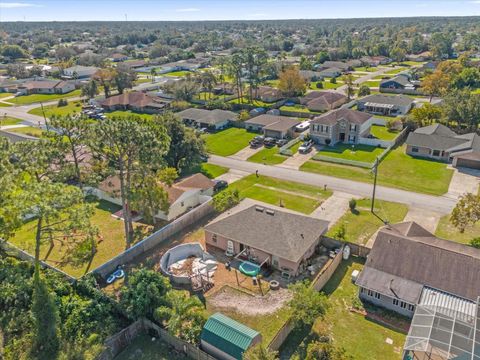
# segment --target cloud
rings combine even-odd
[[[475,1],[470,1],[470,3],[475,4],[479,4],[480,6],[480,0],[473,0]]]
[[[181,9],[177,9],[174,11],[179,12],[198,12],[201,10],[198,8],[179,8]]]
[[[0,8],[8,9],[19,8],[36,7],[40,7],[40,5],[29,3],[8,2],[7,2],[0,2]]]

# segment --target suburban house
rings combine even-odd
[[[413,99],[409,97],[402,95],[398,95],[394,96],[379,94],[373,94],[357,100],[357,110],[368,112],[374,114],[387,115],[391,116],[404,115],[410,111],[414,104]]]
[[[413,94],[417,94],[420,83],[417,81],[411,81],[407,74],[400,74],[390,79],[383,79],[380,83],[379,87],[379,91],[385,93]]]
[[[417,62],[421,62],[430,60],[432,57],[432,53],[429,51],[425,51],[418,54],[410,54],[406,55],[407,60]]]
[[[370,129],[373,123],[373,116],[367,113],[349,109],[343,109],[341,108],[320,116],[316,117],[311,121],[310,132],[310,136],[315,142],[319,144],[334,145],[339,142],[357,144],[362,137],[367,137],[370,133]]]
[[[283,116],[272,115],[268,114],[262,114],[244,122],[246,129],[250,131],[262,132],[265,136],[270,137],[281,139],[288,137],[294,137],[295,127],[301,122],[297,119]]]
[[[243,360],[243,354],[250,348],[262,342],[262,337],[260,333],[224,315],[220,313],[215,313],[209,317],[202,330],[201,337],[201,347],[204,351],[218,359],[223,360]]]
[[[220,83],[216,85],[213,89],[213,93],[216,95],[223,95],[221,94],[228,95],[232,95],[235,93],[236,89],[235,90],[235,85],[230,83],[227,83],[223,82],[225,83]]]
[[[324,76],[321,72],[317,71],[307,70],[300,70],[299,73],[306,81],[313,82],[322,80]]]
[[[128,56],[124,54],[119,53],[115,53],[111,55],[109,59],[113,62],[122,62],[128,60]]]
[[[165,189],[168,195],[169,208],[167,212],[159,211],[155,217],[162,220],[169,221],[174,219],[186,212],[190,209],[206,202],[213,196],[213,188],[215,183],[204,175],[200,173],[192,175],[174,182],[171,187],[161,184]],[[120,178],[116,175],[112,175],[103,180],[96,189],[93,189],[93,194],[99,198],[121,206],[120,189]],[[142,209],[132,209],[140,213]]]
[[[257,205],[253,205],[242,209],[242,203],[227,213],[219,216],[205,227],[205,237],[207,246],[211,246],[222,250],[232,249],[235,255],[242,254],[251,261],[260,264],[266,262],[274,268],[281,271],[289,276],[296,276],[306,269],[308,259],[314,255],[316,247],[320,243],[322,235],[327,231],[328,222],[292,212]]]
[[[319,66],[322,68],[336,68],[341,70],[342,72],[347,71],[351,69],[349,65],[347,63],[339,61],[326,61]]]
[[[410,355],[409,359],[474,359],[473,355],[475,336],[480,340],[479,335],[475,335],[475,324],[478,324],[478,301],[480,294],[480,250],[469,246],[438,238],[413,221],[383,227],[377,235],[364,267],[355,283],[359,288],[359,297],[363,300],[406,316],[413,318],[404,348],[404,355]]]
[[[209,110],[195,108],[191,108],[184,110],[175,114],[182,119],[185,124],[200,128],[206,128],[218,130],[227,127],[229,123],[237,120],[238,116],[236,113],[229,111],[219,109]]]
[[[137,91],[134,91],[109,97],[100,102],[100,104],[106,111],[125,110],[131,110],[144,113],[160,113],[169,107],[170,101],[162,98]]]
[[[311,91],[304,96],[299,99],[301,104],[306,106],[309,110],[316,111],[325,111],[332,110],[339,107],[344,104],[348,101],[346,96],[340,93],[331,91]]]
[[[366,56],[361,58],[361,62],[368,64],[369,66],[376,67],[380,65],[384,65],[388,64],[392,62],[392,59],[389,58],[384,56]]]
[[[79,79],[79,80],[92,78],[97,72],[98,72],[99,68],[91,66],[85,66],[75,65],[77,66],[70,67],[63,70],[63,78],[74,79]]]
[[[284,97],[281,91],[275,88],[267,86],[260,86],[258,89],[254,90],[255,96],[255,98],[267,103],[273,103],[283,99]]]
[[[36,94],[65,94],[75,90],[75,84],[72,82],[60,80],[32,80],[34,81],[29,81],[17,86],[17,92],[23,95]]]
[[[332,68],[320,68],[318,72],[318,76],[320,76],[320,78],[334,78],[338,77],[342,74],[343,70],[339,68],[335,67],[330,67]]]
[[[466,167],[476,169],[480,169],[480,136],[475,133],[471,133],[462,135],[458,135],[446,126],[439,124],[435,124],[417,129],[410,133],[406,141],[407,146],[406,153],[413,156],[424,157],[440,161],[451,162],[454,167]]]

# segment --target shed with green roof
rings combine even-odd
[[[261,342],[262,338],[260,333],[224,315],[220,313],[214,313],[206,322],[202,331],[201,338],[201,345],[203,350],[215,357],[221,360],[241,360],[243,353],[251,347]]]

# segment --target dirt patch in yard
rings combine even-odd
[[[280,289],[276,291],[270,291],[264,296],[250,295],[244,292],[232,288],[228,286],[224,286],[219,290],[208,298],[208,304],[218,309],[226,309],[231,311],[235,311],[242,314],[250,316],[270,314],[276,312],[286,305],[286,304],[291,298],[291,294],[289,290],[285,289]]]

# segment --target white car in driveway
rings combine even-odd
[[[312,148],[314,144],[313,140],[306,140],[308,141],[304,141],[302,145],[298,148],[299,153],[308,153]]]
[[[296,126],[295,129],[298,132],[302,132],[308,129],[310,125],[310,121],[304,121]]]

